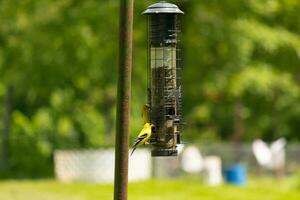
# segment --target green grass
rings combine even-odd
[[[217,187],[213,187],[205,186],[200,180],[190,179],[168,180],[152,180],[143,182],[131,183],[129,185],[129,200],[169,200],[184,200],[182,199],[191,200],[248,200],[300,200],[300,188],[297,188],[291,179],[283,181],[277,181],[269,178],[252,180],[247,186],[241,187],[237,187],[228,185],[224,185]],[[28,181],[0,181],[0,200],[97,200],[111,200],[113,197],[113,186],[110,184],[97,184],[75,183],[68,184],[60,183],[50,180]]]

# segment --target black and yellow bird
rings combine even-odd
[[[145,144],[150,138],[152,133],[155,133],[156,129],[155,125],[154,125],[150,123],[146,123],[143,128],[140,132],[132,147],[133,149],[131,153],[131,156],[137,147],[138,146]]]

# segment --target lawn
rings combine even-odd
[[[188,178],[187,179],[167,180],[153,180],[142,182],[130,183],[129,188],[129,200],[166,200],[170,199],[175,200],[180,200],[184,199],[189,200],[199,200],[197,199],[206,200],[290,200],[300,200],[300,189],[292,179],[288,179],[283,181],[278,181],[268,178],[250,180],[247,186],[241,187],[237,187],[226,185],[215,187],[206,186],[199,180]],[[110,184],[98,184],[76,183],[66,184],[57,182],[52,180],[24,181],[0,181],[0,200],[97,200],[111,200],[113,197],[113,186]]]

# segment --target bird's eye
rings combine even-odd
[[[151,129],[154,134],[156,131],[156,127],[154,126],[153,125]]]

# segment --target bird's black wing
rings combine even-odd
[[[133,145],[133,147],[137,145],[140,141],[147,137],[147,133],[144,134],[138,137],[135,141]]]
[[[137,138],[134,144],[133,145],[133,149],[130,155],[131,156],[135,150],[137,145],[140,143],[138,142],[140,142],[145,138],[146,138],[148,134],[146,133],[143,134]]]

